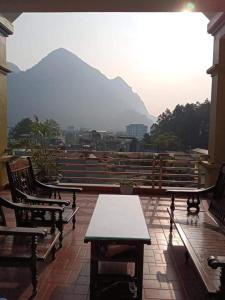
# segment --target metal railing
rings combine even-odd
[[[58,170],[62,175],[61,182],[89,184],[119,184],[125,181],[138,186],[147,186],[153,188],[178,187],[201,187],[201,182],[202,172],[199,162],[203,157],[192,153],[146,153],[136,152],[132,153],[128,152],[112,152],[90,151],[67,151],[57,151],[57,158]]]

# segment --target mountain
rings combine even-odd
[[[15,73],[9,74],[8,79],[8,113],[9,125],[12,126],[23,118],[28,117],[32,118],[36,114],[40,119],[53,118],[64,128],[72,124],[75,128],[83,127],[96,129],[115,130],[124,130],[125,126],[131,123],[142,123],[151,126],[152,122],[151,118],[142,100],[122,78],[109,79],[99,71],[86,63],[72,53],[65,49],[61,48],[50,53],[37,64],[28,70]]]

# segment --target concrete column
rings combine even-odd
[[[7,180],[5,171],[4,164],[6,158],[7,138],[7,78],[7,74],[9,71],[6,64],[6,39],[8,35],[13,33],[13,28],[10,22],[2,16],[0,14],[0,188],[6,184]]]
[[[222,38],[217,41],[215,38],[214,49],[214,55],[216,55],[217,62],[207,71],[212,77],[212,89],[211,102],[210,121],[209,144],[209,157],[210,163],[215,164],[220,164],[225,161],[225,38]]]
[[[222,163],[225,162],[225,13],[216,13],[208,25],[208,33],[212,34],[214,37],[213,62],[213,66],[208,69],[206,72],[212,76],[211,102],[210,117],[209,140],[209,161],[202,164],[206,169],[206,186],[214,184],[217,177],[219,168]]]

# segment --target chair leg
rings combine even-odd
[[[172,233],[173,227],[173,220],[170,216],[170,233]]]
[[[32,243],[31,248],[32,252],[31,259],[31,264],[30,266],[32,279],[33,291],[33,295],[36,295],[37,293],[37,286],[38,282],[37,275],[37,252],[36,254],[37,248],[37,237],[32,237]]]
[[[75,227],[76,219],[75,220],[75,215],[74,215],[72,221],[73,227],[72,227],[74,231]]]
[[[219,295],[218,299],[225,299],[225,267],[221,267],[220,276],[220,286]]]
[[[75,209],[76,209],[76,194],[77,193],[73,192],[73,199],[72,208]],[[75,213],[72,220],[73,227],[72,227],[74,231],[75,227],[76,220],[75,217]]]
[[[73,196],[72,197],[73,201],[72,204],[72,208],[75,209],[76,207],[76,194],[77,193],[73,192]]]
[[[59,248],[62,248],[63,234],[63,230],[62,226],[58,226],[60,227],[58,228],[60,232],[59,241]]]
[[[172,232],[173,228],[173,221],[175,206],[175,197],[173,193],[171,196],[171,200],[170,211],[171,209],[170,215],[171,213],[170,218],[170,232]]]
[[[56,246],[55,244],[52,250],[52,260],[55,260],[56,254]]]
[[[188,264],[189,258],[189,254],[187,250],[185,250],[185,264]]]
[[[57,226],[60,233],[59,240],[59,245],[60,249],[62,247],[63,235],[63,225],[62,212],[59,213],[59,218]]]
[[[31,267],[32,279],[33,290],[32,294],[35,295],[37,294],[37,282],[38,284],[37,275],[37,271],[35,267],[34,269],[34,266]]]

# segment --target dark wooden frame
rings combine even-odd
[[[26,267],[30,268],[31,272],[31,278],[33,289],[32,296],[36,295],[37,291],[38,280],[37,273],[37,265],[38,261],[45,261],[47,257],[51,254],[53,260],[55,259],[56,245],[59,241],[60,244],[60,232],[55,232],[55,218],[52,219],[52,225],[50,234],[45,228],[10,227],[6,227],[6,218],[3,212],[2,207],[12,208],[16,211],[23,204],[12,204],[4,198],[0,197],[1,224],[0,229],[1,242],[0,255],[0,267]],[[22,247],[25,243],[30,243],[30,249],[29,253],[24,253],[20,251],[16,252],[15,246],[16,244]],[[13,242],[9,242],[8,237],[13,238]],[[31,211],[35,208],[27,207],[27,212],[30,208]],[[3,250],[5,245],[7,250],[6,253]],[[45,245],[44,252],[43,249],[43,243]],[[43,251],[39,253],[39,249]],[[23,209],[26,207],[23,205]],[[15,238],[16,242],[14,242]],[[46,240],[48,241],[46,244]]]
[[[123,281],[127,281],[127,280],[136,282],[137,288],[137,295],[136,299],[142,300],[142,291],[143,273],[144,251],[144,241],[139,241],[123,240],[121,243],[117,240],[112,241],[108,240],[107,242],[98,239],[94,240],[91,240],[91,251],[90,274],[90,300],[94,300],[98,299],[97,290],[99,278],[101,276],[107,276],[98,274],[98,265],[99,261],[124,262],[133,262],[135,265],[135,276],[130,278],[116,275],[117,279]],[[127,245],[134,246],[134,247],[129,256],[129,253],[125,252],[126,256],[117,254],[113,257],[109,258],[104,258],[99,252],[99,244],[104,244],[104,243],[108,245],[112,244],[113,245]],[[85,239],[85,243],[89,241]]]
[[[167,191],[171,196],[171,201],[170,210],[168,209],[170,216],[170,226],[171,238],[172,234],[173,224],[174,224],[181,238],[186,249],[186,260],[190,256],[197,269],[200,276],[209,294],[214,294],[219,299],[225,299],[225,246],[224,248],[225,240],[225,164],[223,164],[220,169],[218,177],[215,185],[205,189],[168,189]],[[208,254],[207,262],[206,261],[202,261],[196,253],[195,247],[196,240],[194,241],[191,234],[193,231],[196,236],[199,232],[199,239],[206,242],[204,252]],[[178,196],[187,196],[187,213],[183,212],[176,209],[175,202],[175,198]],[[215,290],[211,281],[212,275],[207,275],[212,273],[209,268],[214,269],[220,268],[220,285],[218,290]],[[210,196],[210,204],[208,210],[200,211],[200,206],[199,208],[201,198],[206,196]],[[211,244],[220,249],[220,256],[214,258],[212,251]],[[220,234],[220,239],[215,235],[215,231]],[[209,270],[207,269],[206,264],[208,261]],[[192,219],[189,223],[189,218],[190,216]],[[192,221],[195,217],[195,222]]]

